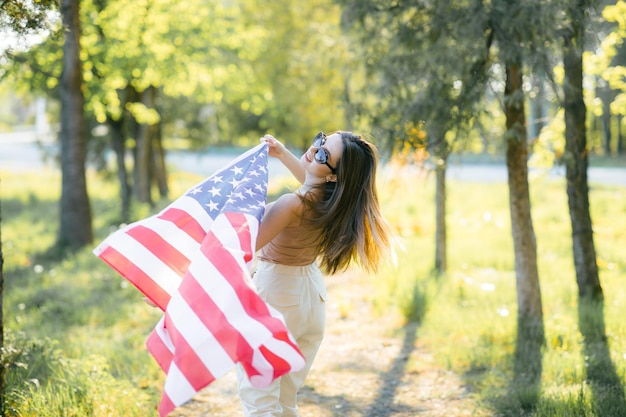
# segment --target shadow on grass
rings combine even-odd
[[[531,416],[541,399],[541,381],[543,366],[542,358],[543,336],[543,331],[537,332],[530,329],[518,329],[518,335],[516,341],[516,349],[513,357],[513,376],[503,394],[491,399],[492,404],[498,415],[504,417],[514,417]]]
[[[394,402],[398,388],[401,384],[406,371],[407,364],[412,353],[415,349],[415,343],[417,336],[417,330],[426,312],[428,304],[428,297],[420,284],[416,280],[410,299],[401,308],[409,323],[402,327],[403,337],[402,347],[386,371],[380,373],[378,377],[378,391],[370,404],[357,403],[344,395],[326,396],[318,393],[310,387],[305,386],[300,393],[302,401],[315,404],[324,404],[324,410],[332,410],[332,417],[343,417],[351,414],[355,411],[363,411],[362,417],[386,417],[399,414],[414,415],[419,414],[424,411],[413,406]]]
[[[586,300],[581,298],[579,302],[579,328],[583,338],[583,351],[586,374],[586,384],[582,386],[579,391],[541,397],[541,389],[542,357],[538,334],[530,334],[520,333],[517,339],[515,356],[511,357],[513,371],[513,378],[503,394],[489,399],[498,416],[507,417],[541,416],[579,416],[626,417],[626,398],[623,382],[611,358],[604,322],[603,301]],[[466,379],[482,380],[490,370],[486,366],[465,375]]]
[[[544,325],[541,319],[534,318],[529,314],[518,320],[518,332],[516,342],[516,348],[514,356],[514,374],[508,392],[508,396],[516,402],[521,410],[530,411],[535,408],[540,398],[541,392],[541,380],[543,368],[542,348],[545,346],[545,338]]]
[[[365,417],[384,417],[393,415],[403,410],[398,409],[403,405],[395,404],[393,402],[398,386],[402,383],[402,375],[404,375],[407,362],[411,354],[415,348],[415,342],[417,335],[418,322],[411,322],[404,326],[404,337],[402,347],[400,351],[392,363],[389,369],[380,376],[380,387],[377,395],[364,414]]]
[[[518,320],[518,333],[515,339],[515,349],[513,353],[504,356],[494,366],[493,359],[500,355],[495,355],[494,350],[509,349],[502,344],[490,344],[490,338],[486,337],[483,346],[477,347],[474,352],[476,356],[471,360],[470,367],[463,375],[463,379],[466,384],[481,392],[485,399],[497,416],[502,417],[522,417],[532,415],[541,398],[541,380],[543,368],[542,350],[545,345],[543,327],[540,322],[533,325],[527,322],[520,325]],[[498,379],[503,380],[502,384],[489,382],[493,377],[494,372],[500,374]]]
[[[427,292],[419,280],[415,280],[410,299],[401,308],[404,315],[408,322],[403,328],[404,334],[403,344],[400,351],[392,363],[389,369],[380,376],[380,387],[377,395],[364,414],[364,417],[386,417],[401,411],[402,405],[393,403],[396,393],[398,387],[401,383],[409,357],[415,348],[415,343],[417,336],[417,330],[427,312],[428,304],[428,297]]]
[[[322,404],[326,413],[330,410],[332,417],[344,417],[362,409],[362,404],[349,399],[344,395],[339,395],[327,396],[318,393],[310,387],[305,385],[299,392],[299,397],[303,404],[306,403],[318,405]],[[395,415],[399,413],[414,415],[420,414],[423,410],[413,407],[401,404],[388,404],[386,408],[382,408],[377,411],[371,407],[362,415],[370,417],[379,417]]]
[[[333,417],[341,417],[345,415],[356,408],[355,404],[343,395],[338,395],[328,396],[317,393],[316,391],[309,386],[305,385],[300,391],[298,395],[302,403],[308,403],[317,405],[319,404],[323,404],[326,411],[331,411]]]
[[[594,412],[599,416],[621,417],[626,416],[626,400],[622,382],[611,359],[609,346],[606,334],[604,318],[604,300],[592,300],[581,296],[579,300],[579,328],[583,337],[583,349],[586,371],[586,379],[592,391]]]
[[[96,321],[104,325],[110,325],[120,318],[125,300],[132,298],[140,299],[138,293],[128,289],[124,280],[94,255],[89,247],[74,251],[62,251],[57,248],[54,238],[59,228],[58,204],[56,200],[38,199],[33,196],[24,201],[13,199],[2,201],[4,210],[3,227],[8,220],[15,229],[12,234],[14,241],[5,241],[4,260],[6,319],[12,321],[29,317],[23,324],[27,330],[52,330],[60,337],[73,326],[80,326]],[[106,216],[97,230],[96,243],[105,237],[116,223],[115,205],[110,201],[93,199],[93,205]]]
[[[379,381],[379,390],[372,402],[365,409],[366,405],[344,394],[328,396],[319,393],[313,388],[306,385],[299,392],[300,402],[318,405],[323,404],[324,411],[331,411],[333,417],[343,417],[347,415],[351,415],[356,411],[362,411],[362,417],[385,417],[404,413],[412,415],[416,415],[423,411],[413,406],[394,402],[397,389],[401,384],[407,362],[414,349],[418,323],[412,322],[403,327],[404,336],[402,348],[391,364],[388,370],[380,374]]]

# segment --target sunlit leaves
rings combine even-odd
[[[126,104],[126,108],[131,112],[137,122],[141,123],[150,124],[154,124],[158,123],[160,119],[160,115],[156,110],[152,108],[148,108],[142,103],[135,102],[131,102]]]
[[[559,159],[563,156],[565,148],[565,138],[564,134],[565,128],[565,124],[562,110],[554,117],[553,117],[548,125],[542,129],[538,138],[533,147],[533,151],[529,163],[530,166],[540,168],[550,168],[554,166]]]
[[[332,0],[319,0],[303,3],[296,0],[282,0],[278,2],[252,1],[191,0],[183,2],[173,2],[169,0],[81,0],[83,78],[86,88],[86,110],[99,122],[119,119],[124,111],[135,106],[125,107],[125,101],[139,98],[126,96],[130,85],[138,94],[149,87],[156,87],[162,95],[178,100],[181,96],[197,105],[190,110],[200,112],[202,104],[212,106],[214,114],[219,114],[219,132],[227,138],[263,129],[286,135],[304,144],[315,131],[347,128],[342,105],[347,88],[358,90],[363,83],[359,70],[361,58],[346,41],[340,26],[341,10]],[[57,87],[60,72],[62,35],[30,50],[24,57],[19,76],[25,88],[49,92]],[[187,115],[178,114],[178,108],[169,108],[175,101],[166,98],[170,120]],[[153,116],[143,120],[157,120]]]
[[[85,2],[86,27],[83,40],[98,77],[91,89],[92,93],[91,106],[100,121],[106,114],[114,118],[119,117],[121,103],[115,91],[124,89],[128,84],[140,92],[151,86],[160,88],[168,97],[193,96],[194,100],[210,102],[220,95],[215,90],[231,83],[232,75],[228,69],[234,62],[227,55],[237,56],[237,48],[244,44],[236,35],[244,30],[237,30],[239,8],[223,6],[221,2],[192,1],[176,2],[161,0],[143,0],[131,2],[114,0],[98,4],[105,7],[98,9],[94,3]],[[159,120],[152,117],[141,117],[145,120]]]
[[[605,7],[602,12],[602,16],[608,21],[617,23],[620,31],[625,32],[626,30],[626,2],[622,0],[618,0],[615,5]]]
[[[49,25],[54,19],[51,19],[51,11],[55,10],[58,6],[59,0],[38,0],[34,1],[22,0],[5,0],[0,3],[0,27],[5,28],[9,28],[15,33],[22,35],[48,29]]]
[[[600,47],[593,53],[585,53],[584,58],[585,66],[585,70],[588,74],[596,76],[600,81],[618,93],[615,99],[611,104],[611,113],[626,115],[626,68],[623,61],[624,48],[624,39],[626,36],[626,1],[620,0],[614,5],[605,7],[602,12],[602,16],[609,22],[616,23],[612,31],[605,36],[601,43]],[[623,54],[620,60],[619,54]]]

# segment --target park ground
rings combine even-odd
[[[365,283],[359,281],[359,270],[352,270],[343,274],[327,278],[329,297],[327,309],[327,332],[310,374],[299,396],[299,410],[301,417],[429,417],[484,416],[492,415],[477,400],[459,376],[436,365],[430,351],[421,343],[418,324],[404,323],[400,317],[391,313],[382,316],[373,312],[368,293],[372,289]],[[243,417],[237,394],[235,373],[231,372],[202,391],[190,402],[174,411],[170,417]]]

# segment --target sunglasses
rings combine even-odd
[[[317,148],[314,158],[315,162],[328,166],[333,174],[335,173],[335,168],[332,167],[328,162],[329,155],[326,149],[322,147],[326,141],[326,136],[323,132],[319,132],[315,137],[312,144],[313,147]]]

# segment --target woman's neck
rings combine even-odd
[[[306,182],[300,186],[297,190],[296,192],[301,195],[304,195],[310,192],[314,192],[315,194],[319,194],[322,183],[308,182]]]

